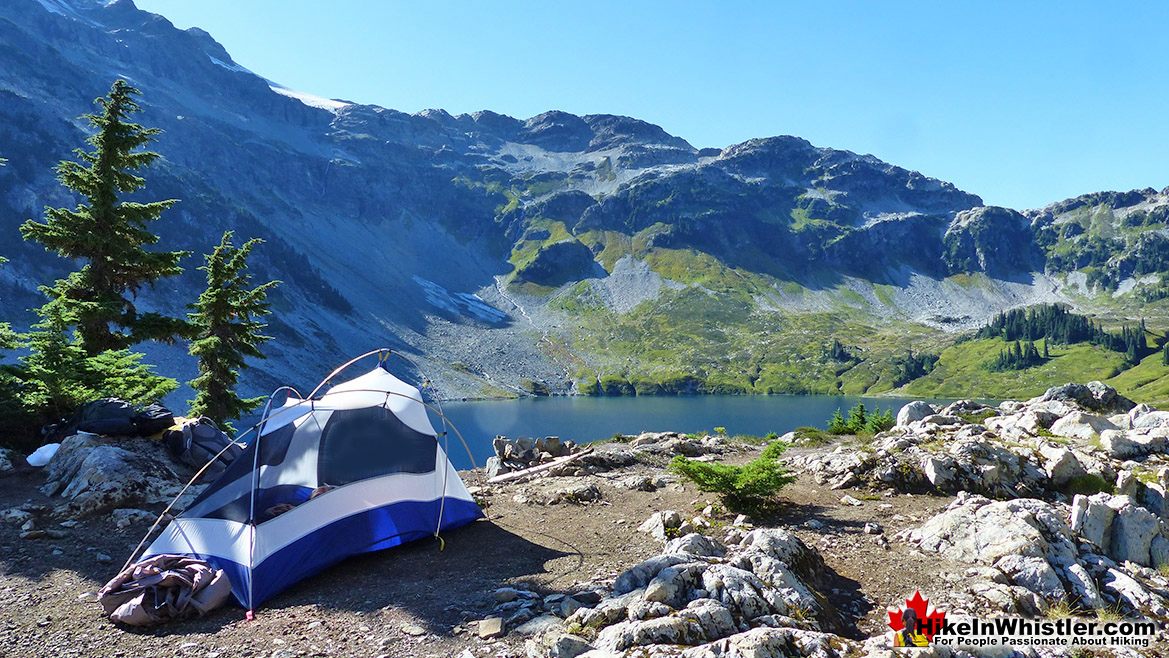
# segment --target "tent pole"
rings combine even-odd
[[[230,449],[239,443],[240,438],[255,429],[258,435],[262,427],[269,419],[268,411],[273,397],[283,389],[301,395],[293,387],[283,386],[276,389],[270,396],[264,413],[259,422],[246,430],[237,434],[234,439],[218,453],[209,459],[188,481],[162,512],[157,517],[142,539],[133,551],[121,570],[122,572],[132,563],[151,535],[165,517],[186,492],[207,470],[212,465]],[[275,413],[280,413],[285,410],[281,409]]]
[[[256,518],[255,511],[256,491],[258,484],[258,464],[264,425],[269,417],[273,401],[276,395],[283,390],[295,390],[288,387],[280,387],[269,396],[256,433],[250,498],[249,524],[250,524],[248,571],[248,609],[246,616],[249,621],[254,618],[254,611],[253,568],[256,533]]]
[[[379,348],[365,353],[348,361],[335,369],[316,386],[309,395],[307,399],[312,399],[316,397],[317,393],[333,378],[350,366],[363,359],[373,355],[380,355],[383,353],[394,353],[388,348]]]

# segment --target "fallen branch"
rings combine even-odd
[[[593,452],[593,448],[588,448],[577,453],[558,458],[544,464],[496,476],[487,480],[487,484],[494,484],[524,480],[529,478],[554,469],[559,466],[567,464]]]

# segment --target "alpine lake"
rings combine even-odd
[[[455,432],[449,430],[452,423],[466,441],[479,467],[492,455],[492,439],[499,434],[510,438],[554,436],[581,443],[609,438],[616,434],[636,434],[646,431],[711,432],[716,427],[724,428],[728,435],[746,434],[760,436],[773,432],[781,435],[800,426],[823,427],[836,410],[844,414],[861,401],[869,411],[891,409],[894,414],[911,399],[904,398],[815,395],[764,395],[742,396],[706,395],[696,396],[587,397],[581,396],[524,398],[517,399],[442,403],[442,410],[448,421],[449,454],[457,469],[467,469],[472,465]],[[442,419],[432,411],[431,421],[440,433],[444,430]],[[949,403],[948,399],[926,401]]]

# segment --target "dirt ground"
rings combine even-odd
[[[590,476],[602,491],[602,502],[587,505],[518,503],[511,498],[522,484],[490,488],[487,519],[445,534],[445,551],[429,540],[347,560],[273,598],[248,622],[242,609],[229,605],[201,619],[145,630],[123,630],[104,619],[92,593],[113,576],[146,529],[146,524],[118,530],[105,515],[65,531],[65,539],[20,540],[17,526],[0,523],[0,656],[196,656],[209,658],[239,656],[453,656],[468,648],[477,656],[523,654],[523,638],[513,634],[492,643],[477,639],[474,623],[492,612],[494,588],[522,582],[545,594],[607,581],[632,564],[659,552],[662,545],[635,528],[653,512],[670,508],[692,516],[714,498],[689,486],[672,485],[653,492],[631,491],[614,485],[610,479]],[[831,572],[831,602],[856,623],[849,634],[861,639],[885,630],[885,609],[919,589],[927,593],[943,572],[960,568],[915,553],[902,543],[882,540],[929,517],[952,499],[932,496],[881,496],[858,490],[832,491],[801,478],[783,491],[784,507],[766,524],[787,527],[821,551]],[[36,489],[42,478],[36,471],[0,478],[0,510],[30,502],[51,505]],[[884,535],[865,534],[862,528],[871,521],[880,524]],[[482,476],[478,472],[465,476],[470,487],[481,483]],[[839,502],[846,493],[861,501],[858,507]],[[402,629],[413,624],[426,631],[415,636]],[[658,471],[644,464],[622,473]],[[98,553],[112,557],[112,562],[98,562]]]

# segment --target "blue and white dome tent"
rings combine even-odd
[[[169,525],[143,554],[143,558],[161,554],[192,555],[226,571],[236,599],[250,611],[289,586],[353,555],[381,550],[462,526],[484,516],[451,463],[428,417],[420,390],[391,375],[386,364],[390,350],[375,350],[353,360],[334,371],[305,399],[286,386],[273,393],[248,448]],[[373,370],[316,395],[332,378],[357,361],[377,354],[379,363]],[[288,394],[283,405],[273,409],[273,402],[280,393]],[[440,409],[435,409],[446,428],[447,422]]]

